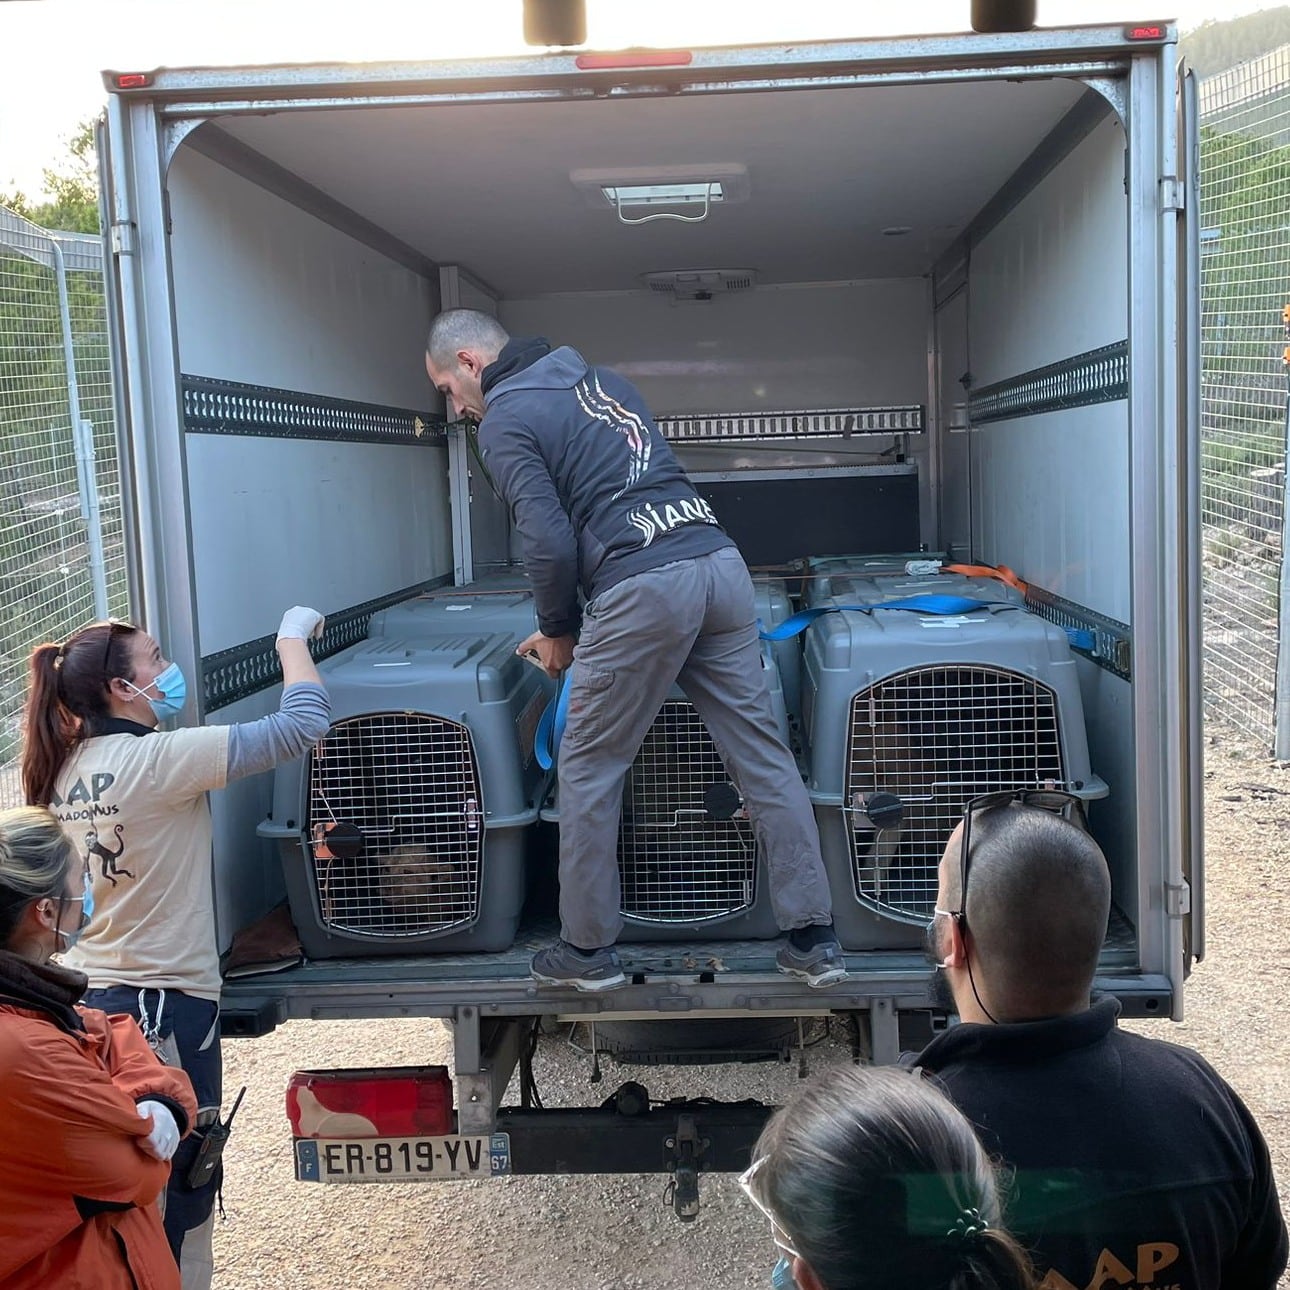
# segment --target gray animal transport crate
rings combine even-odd
[[[844,604],[875,605],[886,601],[917,596],[946,595],[965,597],[988,603],[1007,603],[1024,607],[1024,596],[1012,586],[996,578],[948,573],[908,574],[903,567],[875,570],[871,567],[863,571],[836,569],[818,575],[804,589],[804,603],[812,607]]]
[[[516,644],[537,630],[536,610],[526,577],[520,571],[486,575],[463,586],[439,588],[373,613],[367,633],[370,639],[388,638],[415,640],[435,636],[506,632]]]
[[[795,729],[800,721],[801,695],[801,664],[800,641],[795,639],[769,643],[779,676],[779,684],[790,725]],[[785,578],[756,577],[754,581],[755,611],[760,624],[765,628],[777,626],[791,616],[793,608]]]
[[[1074,657],[1063,629],[1025,610],[1017,593],[996,581],[937,576],[934,589],[982,600],[981,609],[945,617],[891,609],[825,614],[805,635],[803,697],[809,790],[815,804],[840,939],[847,949],[913,947],[934,907],[940,856],[968,800],[984,792],[1045,786],[1060,787],[1086,801],[1106,795],[1107,787],[1091,770]],[[837,579],[838,601],[872,603],[917,593],[917,579]],[[875,794],[893,794],[903,806],[899,824],[877,829],[865,809]]]
[[[808,606],[826,602],[839,592],[846,579],[867,578],[909,577],[907,566],[912,562],[938,561],[944,563],[947,559],[944,552],[901,551],[901,552],[821,556],[810,557],[805,562],[805,572],[802,576],[802,601]]]
[[[507,949],[514,939],[525,895],[527,853],[547,781],[533,753],[534,734],[548,694],[539,672],[514,654],[514,640],[504,632],[407,641],[388,639],[362,642],[320,665],[332,704],[332,727],[307,756],[276,771],[273,814],[259,832],[278,840],[292,915],[306,953],[314,958]]]

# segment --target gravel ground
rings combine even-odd
[[[702,1210],[697,1222],[682,1225],[663,1204],[663,1176],[544,1177],[436,1184],[331,1187],[295,1183],[281,1091],[292,1069],[451,1062],[451,1037],[437,1021],[294,1022],[257,1041],[226,1042],[226,1088],[249,1087],[227,1158],[226,1220],[215,1228],[217,1290],[251,1290],[266,1285],[292,1290],[364,1290],[368,1287],[449,1290],[551,1284],[569,1290],[765,1287],[774,1258],[763,1222],[742,1199],[732,1176],[705,1177],[701,1184]],[[1270,1143],[1285,1210],[1290,1210],[1290,1112],[1286,1066],[1290,1028],[1284,1005],[1290,971],[1281,940],[1290,921],[1290,771],[1211,737],[1207,774],[1208,954],[1189,982],[1184,1023],[1134,1022],[1144,1032],[1192,1045],[1208,1057],[1249,1103]],[[627,1071],[605,1062],[604,1083],[589,1084],[590,1062],[557,1036],[543,1041],[534,1069],[549,1104],[598,1102],[626,1078],[642,1078],[654,1096],[708,1093],[726,1099],[782,1100],[796,1083],[796,1066]],[[839,1041],[812,1051],[811,1066],[846,1056]]]

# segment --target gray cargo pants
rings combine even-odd
[[[673,683],[678,681],[702,718],[743,799],[768,868],[772,909],[782,930],[831,920],[831,899],[811,806],[792,755],[775,730],[768,687],[762,669],[751,578],[738,550],[730,546],[704,556],[682,560],[624,579],[588,603],[570,674],[567,724],[559,752],[560,854],[560,908],[563,938],[578,947],[593,948],[614,944],[623,928],[617,842],[624,778]]]

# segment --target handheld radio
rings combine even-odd
[[[207,1130],[197,1154],[187,1174],[187,1181],[190,1187],[196,1189],[208,1183],[215,1174],[219,1166],[225,1145],[230,1135],[234,1118],[247,1090],[244,1085],[237,1095],[226,1121],[217,1120]]]

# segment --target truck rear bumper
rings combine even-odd
[[[221,1004],[224,1034],[255,1037],[293,1019],[456,1017],[461,1009],[474,1009],[481,1018],[548,1016],[610,1020],[728,1015],[803,1015],[850,1011],[895,1013],[928,1009],[929,968],[921,955],[905,951],[849,953],[849,978],[830,988],[815,990],[774,970],[775,941],[738,941],[691,945],[620,945],[627,985],[596,995],[537,985],[529,975],[530,942],[524,941],[504,953],[308,962],[276,973],[226,980]],[[1169,1016],[1173,992],[1165,975],[1139,972],[1126,950],[1107,949],[1097,987],[1120,998],[1127,1016]]]

